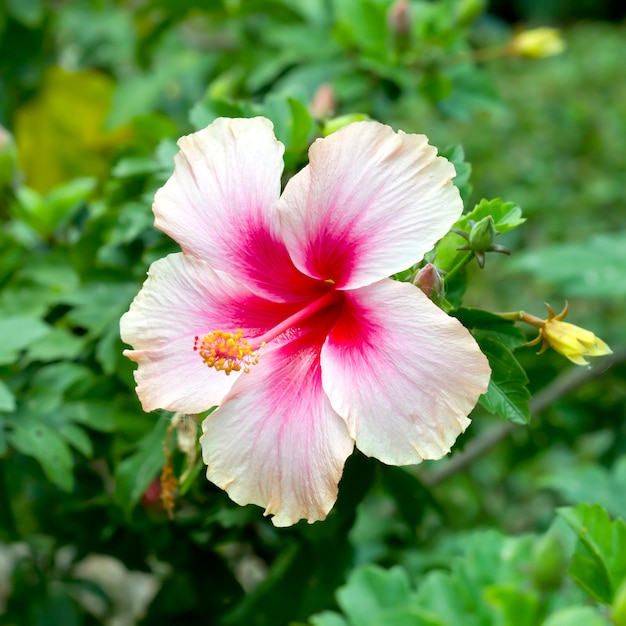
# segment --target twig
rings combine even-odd
[[[535,416],[559,398],[580,387],[603,374],[611,367],[626,360],[626,347],[622,347],[592,366],[584,368],[578,367],[568,369],[535,395],[529,403],[531,417]],[[434,486],[466,468],[476,459],[482,456],[520,427],[510,422],[503,422],[483,435],[469,442],[463,451],[453,456],[448,463],[426,473],[421,474],[420,479],[426,486]]]

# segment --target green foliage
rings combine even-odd
[[[311,616],[311,626],[402,626],[407,625],[430,626],[453,626],[457,624],[501,624],[513,626],[533,626],[537,624],[573,625],[582,623],[574,620],[585,619],[584,623],[606,625],[610,623],[601,611],[582,604],[586,600],[567,579],[559,577],[556,584],[549,589],[537,585],[537,580],[529,575],[532,567],[531,556],[544,567],[552,557],[543,548],[546,538],[537,536],[507,537],[493,531],[481,531],[463,538],[462,553],[453,559],[449,571],[435,569],[419,579],[415,589],[408,572],[399,566],[386,570],[376,565],[366,565],[353,571],[345,585],[337,590],[337,602],[342,613],[326,612]],[[555,564],[558,575],[565,574],[566,560],[560,557]],[[577,551],[572,562],[576,563]]]
[[[559,514],[571,527],[577,535],[578,539],[569,572],[573,579],[592,597],[600,603],[611,604],[616,593],[626,577],[626,522],[622,519],[611,520],[605,510],[599,505],[580,504],[574,509],[569,508],[560,509]]]

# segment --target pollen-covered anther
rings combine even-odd
[[[195,337],[194,349],[199,355],[204,363],[218,371],[223,371],[228,375],[233,371],[248,373],[251,366],[258,363],[259,351],[254,349],[247,339],[243,338],[242,330],[238,329],[236,333],[217,331],[210,332],[202,338]]]

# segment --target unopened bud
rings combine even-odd
[[[542,591],[550,591],[559,587],[566,569],[567,561],[564,547],[558,536],[552,532],[548,532],[537,539],[533,547],[531,561],[531,574],[533,582],[536,588]]]
[[[492,215],[488,215],[478,222],[472,225],[469,235],[469,246],[472,251],[484,253],[489,250],[492,246],[495,238],[498,233],[494,225],[494,221]]]
[[[405,37],[410,33],[411,27],[410,11],[409,0],[396,0],[389,10],[387,16],[387,21],[389,29],[395,36]]]
[[[440,303],[444,295],[444,282],[436,267],[431,263],[429,263],[418,271],[413,280],[413,283],[423,291],[426,296],[434,302],[438,304]]]
[[[542,27],[521,32],[515,35],[510,43],[510,49],[512,53],[525,58],[534,59],[555,55],[561,53],[565,48],[565,44],[558,29],[546,27]]]
[[[318,87],[314,94],[310,104],[310,112],[313,117],[319,119],[328,118],[336,112],[337,104],[334,90],[331,84],[327,83],[324,83]]]

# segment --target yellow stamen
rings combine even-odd
[[[258,363],[259,351],[254,349],[247,339],[243,338],[242,330],[238,329],[236,333],[217,331],[210,332],[200,341],[199,337],[195,337],[194,349],[200,356],[206,365],[219,371],[223,371],[228,375],[233,371],[242,371],[248,374],[251,366]]]

